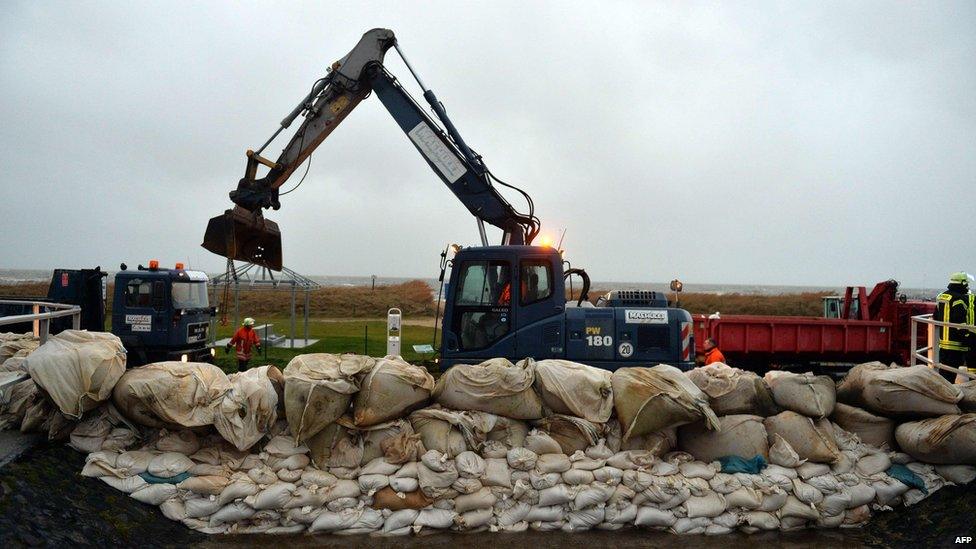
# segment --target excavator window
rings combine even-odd
[[[506,261],[468,261],[461,264],[461,272],[455,302],[455,315],[452,330],[460,336],[460,350],[473,350],[487,347],[510,332],[511,268]]]
[[[552,295],[552,271],[549,262],[544,260],[527,260],[522,262],[520,267],[521,285],[521,294],[520,301],[523,306],[547,299]]]

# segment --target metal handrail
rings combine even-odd
[[[72,316],[72,329],[80,329],[81,319],[81,307],[76,305],[30,300],[0,300],[0,304],[7,305],[20,305],[31,306],[34,312],[20,315],[12,315],[0,317],[0,326],[28,322],[33,322],[33,333],[42,343],[46,342],[50,329],[50,321],[53,319]],[[41,307],[54,310],[41,312]]]
[[[965,370],[940,363],[940,350],[935,333],[937,327],[947,327],[967,330],[976,334],[976,326],[939,321],[934,319],[932,314],[911,316],[911,340],[910,365],[914,366],[920,362],[931,367],[960,375],[971,380],[976,379],[976,375]],[[918,324],[926,324],[928,328],[927,339],[928,345],[921,348],[917,347]],[[966,366],[976,368],[976,364]]]

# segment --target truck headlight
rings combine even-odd
[[[216,355],[216,351],[214,347],[210,348],[210,353],[212,358],[214,358]]]
[[[188,362],[188,355],[186,354],[182,354],[181,357],[181,362],[185,363]]]

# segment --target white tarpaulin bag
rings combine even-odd
[[[797,412],[808,417],[821,418],[830,415],[834,408],[836,400],[834,381],[828,376],[815,376],[811,373],[800,374],[781,371],[770,371],[764,376],[764,380],[770,388],[775,402],[780,407]]]
[[[100,403],[109,399],[116,384],[125,372],[126,354],[120,339],[113,334],[75,330],[66,330],[50,338],[26,358],[26,365],[31,378],[48,393],[63,413],[74,418],[80,418],[83,413],[95,408]]]
[[[948,415],[899,425],[895,432],[896,440],[903,451],[920,461],[936,464],[976,465],[976,414]]]
[[[284,395],[286,417],[291,431],[298,444],[304,442],[338,419],[347,409],[354,393],[360,388],[356,377],[369,370],[375,365],[375,359],[365,356],[350,354],[339,355],[323,353],[315,353],[295,356],[284,369],[285,387]]]
[[[946,380],[936,371],[928,367],[920,365],[911,367],[887,366],[878,362],[856,365],[837,386],[837,398],[842,402],[863,408],[884,416],[937,416],[961,413],[957,404],[963,398],[960,390]]]
[[[740,414],[767,416],[778,412],[771,393],[763,380],[755,373],[730,367],[722,363],[714,363],[693,369],[686,374],[709,398],[709,405],[718,416]]]
[[[514,419],[530,420],[542,418],[542,401],[533,388],[535,377],[535,364],[533,360],[526,359],[514,364],[502,357],[488,360],[476,365],[458,364],[447,370],[439,379],[432,394],[433,398],[443,406],[457,410],[476,410]]]
[[[284,379],[281,372],[275,366],[263,366],[227,376],[231,388],[222,398],[214,414],[214,426],[224,439],[232,443],[239,451],[248,449],[268,434],[276,421],[279,396],[283,394]]]
[[[354,411],[353,416],[354,424],[358,427],[370,426],[402,417],[412,410],[422,406],[427,402],[434,387],[434,378],[425,368],[409,364],[399,357],[389,356],[377,361],[362,380],[361,387],[354,400]]]
[[[767,433],[761,417],[752,415],[731,415],[718,418],[720,428],[716,430],[708,430],[702,422],[682,426],[678,430],[678,442],[679,448],[688,452],[701,461],[708,463],[726,456],[737,456],[748,460],[758,455],[766,459],[770,458]]]
[[[624,430],[622,440],[627,441],[632,437],[660,431],[670,427],[693,422],[704,418],[708,427],[713,429],[718,427],[717,417],[708,405],[708,397],[682,372],[673,366],[659,365],[651,368],[635,367],[621,368],[612,373],[614,404],[619,421]]]
[[[187,363],[171,361],[150,364],[126,371],[116,385],[112,395],[113,401],[117,408],[127,419],[144,426],[173,428],[206,426],[213,424],[215,410],[224,394],[232,389],[226,374],[215,365],[203,363]]]
[[[555,413],[579,417],[595,423],[604,423],[608,421],[613,411],[613,397],[610,371],[566,360],[551,359],[536,362],[535,384],[545,405]]]

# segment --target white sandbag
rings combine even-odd
[[[512,488],[511,477],[511,471],[508,466],[507,458],[489,458],[485,460],[486,465],[484,476],[480,479],[484,485],[490,487]]]
[[[818,511],[810,505],[801,501],[797,498],[793,496],[788,496],[784,505],[778,512],[779,519],[789,518],[795,518],[810,521],[819,519],[820,515]]]
[[[780,522],[776,515],[770,512],[756,511],[753,511],[742,514],[742,523],[759,530],[777,530],[780,526]]]
[[[124,347],[118,337],[110,333],[67,330],[48,338],[46,342],[35,350],[26,358],[25,363],[32,380],[50,396],[62,413],[77,419],[85,412],[93,409],[111,397],[113,388],[125,372],[126,356]]]
[[[876,362],[859,365],[851,369],[843,380],[837,386],[838,401],[866,409],[873,413],[888,417],[897,416],[937,416],[960,413],[958,403],[962,397],[960,390],[946,380],[936,371],[926,366],[920,365],[910,367],[888,366]]]
[[[451,466],[443,471],[436,471],[432,470],[423,464],[418,464],[418,479],[422,490],[429,496],[434,497],[433,489],[442,489],[449,488],[458,478],[458,473],[452,462],[448,462]]]
[[[558,442],[547,433],[543,431],[535,430],[529,432],[525,440],[525,447],[538,455],[552,453],[561,453],[562,449]]]
[[[129,494],[131,494],[149,485],[147,482],[139,476],[122,477],[122,478],[110,475],[97,477],[114,489]]]
[[[452,510],[426,508],[419,511],[417,518],[414,522],[414,531],[419,532],[422,528],[441,529],[447,529],[453,526],[456,513]]]
[[[400,357],[388,356],[377,361],[362,380],[361,386],[353,401],[353,421],[357,427],[371,426],[407,415],[411,410],[424,406],[434,387],[434,379],[425,368],[407,363]]]
[[[130,497],[149,505],[157,506],[168,499],[177,496],[177,489],[175,485],[162,483],[164,484],[148,484],[142,488],[130,493]]]
[[[968,465],[939,465],[935,467],[935,471],[947,481],[959,485],[964,485],[969,483],[976,479],[976,467]]]
[[[337,512],[327,511],[320,514],[308,528],[308,533],[323,532],[366,533],[380,529],[383,523],[383,517],[381,512],[367,507],[346,509]]]
[[[614,486],[621,482],[623,474],[623,470],[609,466],[605,466],[592,471],[595,481]]]
[[[139,474],[147,471],[150,463],[156,456],[153,452],[137,450],[135,451],[129,451],[119,454],[115,466],[122,476],[130,476]]]
[[[649,467],[657,461],[657,457],[652,451],[638,450],[627,450],[616,453],[607,460],[607,465],[624,470],[636,470],[634,469]]]
[[[842,491],[836,493],[824,496],[823,500],[817,504],[817,508],[820,512],[822,516],[832,516],[843,515],[846,510],[852,507],[853,498],[849,491]]]
[[[687,517],[692,518],[704,517],[711,518],[716,517],[725,512],[727,505],[725,498],[721,495],[716,493],[711,493],[701,496],[692,496],[685,500],[681,507]]]
[[[485,508],[468,511],[460,514],[456,517],[455,522],[459,530],[463,531],[468,530],[473,530],[488,525],[493,516],[493,512],[491,508]]]
[[[231,389],[231,384],[224,372],[213,364],[170,361],[150,364],[126,371],[118,381],[112,393],[112,400],[118,410],[128,419],[140,425],[152,427],[199,427],[213,424],[215,411],[225,393]]]
[[[585,509],[578,509],[569,511],[566,516],[566,523],[562,528],[563,531],[570,532],[576,532],[585,531],[595,527],[605,519],[604,507],[590,507]]]
[[[538,457],[534,452],[526,448],[511,448],[506,455],[506,460],[511,468],[518,471],[531,471],[536,465]]]
[[[768,438],[771,442],[769,449],[769,459],[770,463],[789,468],[794,468],[799,466],[805,462],[782,436],[778,434],[774,434]]]
[[[687,478],[700,478],[706,480],[706,481],[711,479],[716,475],[717,471],[712,465],[698,461],[680,463],[679,470],[682,475]]]
[[[276,482],[252,496],[248,496],[244,501],[249,505],[256,510],[268,510],[284,508],[287,503],[291,500],[297,488],[294,484],[282,482]]]
[[[362,493],[368,496],[372,496],[374,493],[390,484],[389,476],[381,474],[361,474],[358,478],[359,487]]]
[[[528,512],[523,519],[528,522],[557,522],[562,521],[565,517],[565,510],[560,503],[559,505],[539,505],[531,506]]]
[[[214,426],[223,438],[242,451],[248,449],[268,434],[277,420],[278,398],[284,394],[284,378],[282,372],[273,366],[262,366],[227,376],[231,388],[220,400],[214,414]]]
[[[587,486],[583,486],[578,492],[569,507],[574,510],[580,510],[597,506],[602,506],[608,501],[615,491],[614,487],[598,483]]]
[[[200,475],[198,476],[192,476],[177,484],[178,489],[189,491],[196,494],[209,496],[210,495],[220,495],[230,482],[230,478],[222,475]]]
[[[602,426],[582,418],[558,414],[554,414],[535,422],[534,425],[541,431],[545,432],[559,444],[561,453],[570,455],[578,451],[582,451],[596,444],[601,440]]]
[[[787,502],[790,495],[782,489],[776,488],[771,490],[767,489],[764,495],[761,504],[756,510],[766,512],[776,512],[783,508]]]
[[[188,517],[187,516],[184,502],[178,497],[174,497],[169,499],[168,499],[159,505],[160,510],[164,517],[174,521],[181,521]]]
[[[894,504],[903,494],[909,490],[909,487],[896,479],[892,477],[884,476],[883,478],[871,482],[871,486],[875,491],[875,500],[878,505],[885,506]]]
[[[525,521],[532,507],[526,503],[518,502],[512,506],[505,510],[497,514],[497,524],[502,530],[513,526],[518,523]]]
[[[412,509],[402,509],[391,513],[385,520],[383,525],[382,532],[388,534],[413,525],[419,515],[420,511]]]
[[[113,427],[111,422],[100,415],[89,418],[79,423],[71,432],[69,439],[69,446],[85,454],[95,452],[100,450],[102,445]]]
[[[816,376],[811,373],[800,374],[775,370],[769,372],[764,376],[764,380],[771,390],[775,402],[779,407],[796,412],[809,417],[820,418],[829,416],[832,412],[836,403],[835,382],[828,376]]]
[[[831,470],[830,466],[822,463],[806,462],[796,467],[796,472],[799,478],[806,480],[818,476],[829,474]]]
[[[819,490],[798,478],[792,480],[793,488],[793,493],[796,498],[802,502],[808,504],[817,504],[823,501],[824,497],[822,493]]]
[[[482,477],[485,471],[485,460],[475,453],[470,451],[466,451],[456,456],[455,462],[459,475],[464,478],[475,479]]]
[[[608,421],[613,410],[613,398],[610,372],[603,369],[565,360],[550,359],[536,362],[535,385],[544,403],[552,412],[582,418],[595,423],[604,423]]]
[[[881,452],[867,455],[857,460],[855,467],[857,473],[863,476],[868,477],[887,471],[891,466],[891,461],[887,454]]]
[[[291,431],[297,443],[303,443],[337,420],[348,408],[353,394],[359,390],[358,375],[371,369],[376,361],[371,357],[349,354],[338,355],[323,353],[314,353],[297,356],[290,361],[283,372],[285,383],[284,397],[286,417]]]
[[[562,481],[561,473],[556,472],[550,473],[541,473],[537,471],[532,471],[530,474],[530,483],[532,487],[537,490],[540,490],[554,486]]]
[[[685,517],[677,519],[670,529],[671,532],[676,534],[683,535],[704,534],[707,527],[711,525],[710,519],[702,517],[696,518],[690,518]]]
[[[570,469],[567,471],[562,473],[562,479],[564,483],[571,486],[582,485],[586,485],[592,483],[595,479],[594,475],[591,471],[578,469]]]
[[[841,491],[846,485],[841,483],[833,474],[829,473],[828,474],[820,475],[805,479],[806,483],[815,488],[825,495],[836,493]]]
[[[741,487],[725,495],[728,510],[729,509],[746,509],[748,510],[757,509],[763,504],[763,495],[759,490],[749,487]]]
[[[639,506],[635,521],[636,526],[648,528],[662,527],[668,527],[673,526],[677,519],[672,511],[659,509],[655,507],[645,506]]]
[[[626,441],[633,437],[704,419],[708,428],[717,428],[718,420],[708,405],[708,397],[678,369],[668,365],[660,365],[650,368],[621,368],[613,372],[611,380],[614,394],[614,406],[623,430],[622,440]]]
[[[538,419],[542,417],[542,401],[532,387],[535,379],[535,364],[533,360],[526,359],[514,364],[503,358],[494,358],[476,365],[458,364],[447,370],[438,380],[432,394],[433,399],[441,405],[458,410],[475,410],[515,419]]]
[[[288,435],[278,435],[271,438],[264,446],[263,451],[271,455],[279,457],[286,457],[297,454],[309,454],[309,448],[303,444],[295,444],[294,438]]]
[[[769,455],[767,433],[761,417],[750,415],[734,415],[719,417],[717,430],[709,430],[703,421],[682,426],[678,430],[678,446],[703,462],[711,462],[726,456],[737,456],[748,459],[760,454],[765,460]]]
[[[277,475],[268,467],[263,464],[252,469],[247,472],[249,478],[256,483],[260,485],[268,485],[276,483],[278,480]]]
[[[558,484],[550,488],[539,490],[539,506],[544,506],[561,505],[566,504],[575,499],[579,489],[563,484]]]
[[[147,469],[149,473],[158,477],[167,478],[175,476],[185,472],[195,465],[189,458],[182,454],[175,452],[167,452],[154,457],[149,463]]]
[[[541,473],[561,473],[569,470],[572,466],[568,456],[561,453],[548,453],[537,456],[536,470]]]
[[[385,458],[380,457],[372,460],[367,463],[361,468],[360,473],[362,475],[369,475],[373,474],[384,475],[395,475],[402,467],[401,465],[388,462]]]
[[[156,449],[162,452],[176,452],[188,456],[190,456],[200,450],[200,442],[197,436],[193,431],[186,429],[171,432],[164,429],[159,432],[159,437],[155,443]]]
[[[764,424],[771,442],[775,442],[775,435],[780,435],[796,452],[801,459],[818,463],[833,463],[838,459],[840,452],[834,440],[830,426],[829,421],[823,419],[815,420],[791,411],[787,411],[765,419]]]
[[[331,473],[310,467],[302,471],[301,480],[302,485],[307,486],[322,487],[334,485],[338,479]]]
[[[472,494],[482,489],[483,485],[479,479],[471,478],[458,478],[451,486],[451,488],[461,494]]]
[[[896,428],[895,437],[901,449],[919,461],[935,464],[976,465],[976,413],[958,415],[949,415],[901,424]]]
[[[577,451],[568,457],[572,465],[572,468],[590,471],[603,467],[606,463],[606,459],[593,459],[589,457],[582,451]]]
[[[477,509],[490,508],[496,503],[496,497],[489,488],[483,488],[472,494],[459,495],[454,500],[454,509],[458,514]]]
[[[190,518],[205,518],[217,512],[223,506],[217,497],[199,497],[186,500],[184,505],[186,516]]]
[[[284,470],[299,471],[304,469],[310,465],[310,460],[307,454],[295,454],[287,457],[270,457],[267,461],[271,469],[276,472]]]
[[[894,434],[895,424],[893,420],[872,414],[863,409],[838,402],[830,419],[846,431],[856,434],[862,442],[880,448],[894,448],[895,442]]]

